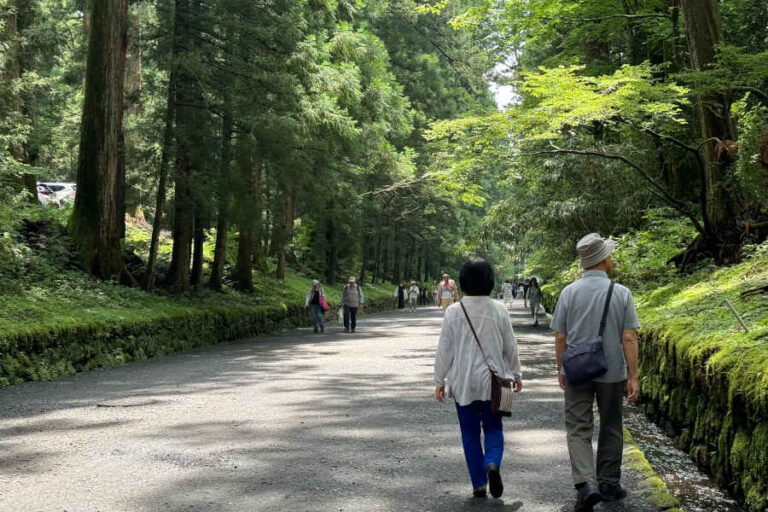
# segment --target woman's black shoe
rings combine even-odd
[[[481,488],[473,489],[473,497],[476,498],[487,498],[487,494],[486,489],[485,487],[479,487]]]
[[[489,464],[486,469],[488,477],[490,492],[494,498],[498,498],[502,496],[503,492],[503,485],[500,474],[499,468],[494,464]]]
[[[599,491],[603,500],[606,501],[615,501],[620,500],[626,497],[627,493],[621,485],[622,484],[614,484],[600,483],[599,487]]]

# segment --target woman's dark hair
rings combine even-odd
[[[459,281],[462,291],[469,296],[486,296],[490,295],[494,287],[495,281],[494,272],[490,264],[485,260],[481,258],[472,258],[462,266],[459,277]]]

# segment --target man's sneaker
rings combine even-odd
[[[349,333],[350,332],[348,328],[345,328],[343,332],[345,333]]]
[[[473,490],[473,497],[476,498],[487,498],[487,494],[485,486],[474,489]]]
[[[597,485],[591,482],[589,482],[579,487],[576,504],[573,512],[593,512],[593,506],[601,501],[601,495]]]
[[[617,501],[622,499],[626,497],[627,493],[625,489],[620,484],[616,484],[600,483],[599,487],[599,491],[603,500],[606,501]]]
[[[352,329],[351,332],[354,333],[357,331],[354,329]]]
[[[495,498],[498,498],[502,496],[504,487],[501,479],[499,467],[492,463],[487,466],[486,470],[488,477],[489,487],[491,495]]]

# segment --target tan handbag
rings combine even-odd
[[[514,380],[500,377],[492,368],[489,363],[469,316],[464,306],[463,302],[459,302],[483,357],[491,374],[491,396],[492,414],[500,416],[511,416],[511,412],[513,403],[513,392],[512,384]]]

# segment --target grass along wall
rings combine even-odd
[[[761,291],[768,283],[768,252],[763,247],[741,265],[721,269],[707,270],[678,279],[640,295],[638,300],[644,328],[641,332],[640,355],[641,385],[646,413],[668,430],[679,448],[688,452],[698,464],[712,475],[751,511],[768,511],[768,293]],[[725,304],[726,298],[732,302],[750,330],[746,333]]]
[[[304,306],[304,297],[311,284],[309,279],[289,273],[285,282],[262,278],[257,284],[257,293],[250,295],[207,292],[175,297],[166,297],[96,281],[78,274],[77,280],[62,279],[69,287],[31,287],[0,297],[7,306],[0,311],[0,388],[28,381],[48,380],[98,368],[106,368],[233,340],[267,334],[290,328],[310,325],[309,313]],[[379,286],[363,286],[366,295],[365,314],[394,308],[393,286],[387,283]],[[325,287],[329,302],[338,303],[341,285]],[[336,310],[332,307],[327,316],[329,322],[335,321]]]

